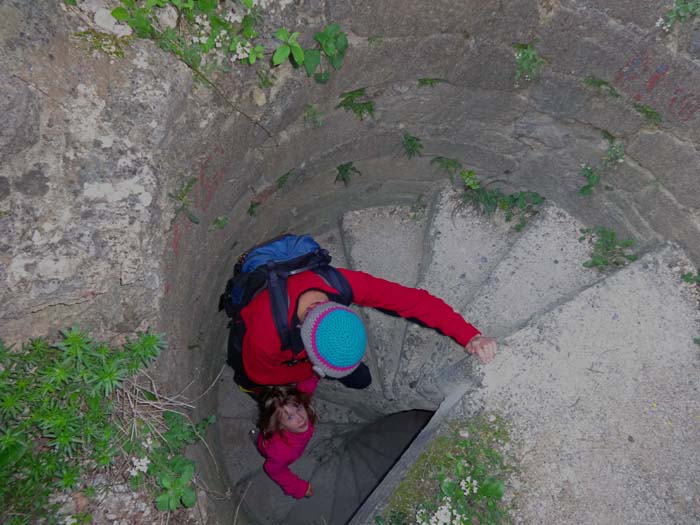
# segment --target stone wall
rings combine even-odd
[[[253,72],[238,68],[217,80],[217,92],[197,82],[186,66],[147,41],[125,44],[123,59],[93,51],[76,33],[89,27],[108,30],[110,0],[88,0],[71,9],[56,0],[0,2],[0,114],[0,337],[14,343],[77,324],[115,342],[149,326],[166,333],[169,345],[155,372],[173,390],[196,380],[192,389],[205,390],[223,364],[226,319],[216,309],[218,296],[238,254],[248,245],[287,229],[318,231],[328,228],[343,210],[391,202],[415,202],[419,195],[431,193],[444,176],[432,169],[428,154],[459,158],[482,177],[500,181],[505,188],[536,190],[588,224],[613,226],[649,245],[661,238],[676,240],[700,263],[700,192],[696,191],[700,170],[700,21],[686,22],[667,35],[654,23],[672,2],[580,0],[448,1],[338,0],[268,3],[269,26],[297,27],[308,35],[326,21],[338,21],[351,37],[345,65],[327,85],[318,85],[287,65],[275,69],[275,86],[261,90]],[[626,160],[590,197],[579,196],[581,163],[598,164],[605,151],[604,129],[626,145]],[[540,81],[515,88],[513,43],[534,40],[547,63]],[[340,92],[365,86],[376,103],[375,117],[361,121],[336,106]],[[190,196],[199,225],[178,212],[173,195],[192,177],[198,179]],[[425,157],[407,160],[399,144],[405,130],[423,139]],[[610,82],[623,96],[615,100],[583,86],[582,79],[590,73]],[[352,160],[361,172],[347,188],[334,182],[336,166]],[[651,126],[632,107],[634,100],[650,105],[664,117],[660,127]],[[316,129],[303,122],[305,105],[314,104],[325,114],[326,126]],[[419,86],[421,76],[447,80],[434,87]],[[228,217],[225,229],[210,228],[215,217]],[[202,413],[214,411],[213,396],[203,399]],[[277,179],[291,170],[286,186],[278,190]],[[248,214],[251,202],[259,203],[254,216]],[[253,125],[241,110],[264,126]]]

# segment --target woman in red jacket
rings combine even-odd
[[[319,362],[317,352],[310,352],[307,343],[304,350],[295,355],[291,349],[281,349],[281,341],[272,319],[269,292],[265,288],[241,312],[246,328],[242,346],[242,360],[246,375],[256,385],[280,385],[298,383],[312,378],[316,372],[336,378],[345,385],[352,388],[365,388],[370,384],[371,378],[368,367],[362,363],[337,374],[332,373],[333,363]],[[435,330],[451,338],[464,347],[468,353],[478,355],[483,363],[491,362],[497,349],[496,340],[484,336],[443,301],[424,290],[408,287],[376,277],[364,272],[340,268],[352,291],[352,303],[361,306],[373,307],[394,315],[400,316]],[[319,275],[310,270],[289,277],[287,281],[287,292],[289,300],[288,322],[290,327],[300,328],[303,336],[304,325],[308,325],[307,313],[311,310],[318,310],[319,305],[325,305],[322,310],[339,299],[338,291],[333,288]],[[343,323],[340,328],[335,329],[339,346],[349,336],[358,346],[359,332],[364,330],[360,323]],[[320,338],[322,352],[327,351],[326,344],[334,338]],[[335,316],[324,316],[315,330],[321,326]],[[343,349],[334,347],[329,351],[336,356]],[[346,322],[350,318],[345,314],[343,318]],[[350,327],[343,332],[343,326]],[[358,356],[352,355],[351,361]]]

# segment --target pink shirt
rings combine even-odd
[[[289,466],[301,457],[314,432],[313,425],[310,421],[307,430],[301,433],[285,431],[275,434],[269,440],[263,440],[260,434],[258,438],[258,450],[266,458],[263,468],[270,478],[278,484],[286,494],[298,499],[304,497],[308,489],[309,483],[299,477],[290,470]],[[319,378],[315,373],[312,378],[297,383],[298,390],[304,393],[311,394],[315,391]]]

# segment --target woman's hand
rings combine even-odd
[[[308,497],[306,498],[313,496],[314,493],[313,490],[311,483],[309,483],[308,486],[307,490],[304,497]]]
[[[481,361],[481,363],[486,364],[492,361],[496,353],[498,346],[495,339],[478,335],[471,339],[464,349],[469,353],[478,355]]]

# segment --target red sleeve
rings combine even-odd
[[[435,329],[464,346],[474,337],[480,333],[474,326],[467,322],[445,302],[422,289],[408,287],[376,277],[364,272],[345,269],[339,269],[348,281],[353,291],[353,302],[359,305],[383,309],[394,312],[404,318],[418,321],[427,326]]]
[[[267,458],[263,466],[263,468],[273,481],[275,481],[282,489],[284,493],[293,497],[299,499],[304,497],[308,488],[309,483],[296,475],[289,469],[289,464],[282,460],[278,460],[274,458]]]

